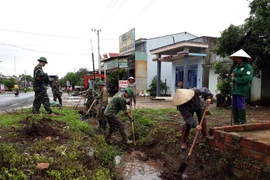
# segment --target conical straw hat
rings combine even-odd
[[[233,57],[242,57],[250,59],[252,58],[243,50],[241,49],[231,55],[230,58],[233,59],[235,58]]]
[[[174,106],[178,106],[183,104],[187,102],[191,99],[192,99],[195,93],[193,90],[189,89],[177,89],[173,97],[171,104]]]

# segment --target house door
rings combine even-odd
[[[194,65],[189,65],[188,68],[188,88],[192,88],[197,87],[197,74],[198,68],[197,70],[198,65],[196,64]],[[180,67],[176,67],[176,72],[175,83],[175,87],[177,87],[177,85],[180,79],[181,80],[183,81],[184,75],[184,67],[182,66],[178,66]]]

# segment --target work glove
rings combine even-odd
[[[129,119],[131,123],[134,122],[133,118],[129,118]]]
[[[106,108],[107,107],[103,106],[102,105],[101,110],[105,110]]]

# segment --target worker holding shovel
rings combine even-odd
[[[196,113],[199,122],[201,121],[204,110],[205,109],[200,106],[202,105],[201,101],[200,96],[205,100],[205,104],[208,106],[211,102],[212,94],[207,88],[201,88],[195,89],[177,89],[173,97],[172,101],[172,105],[177,106],[179,106],[179,110],[181,114],[183,117],[185,123],[182,128],[181,145],[181,149],[185,150],[186,149],[188,148],[187,141],[189,134],[191,128],[195,128],[195,126],[198,130],[202,130],[202,134],[204,138],[207,136],[207,127],[206,120],[207,119],[203,118],[202,126],[198,125],[194,119],[194,113]]]
[[[131,122],[133,122],[133,120],[130,113],[127,110],[127,104],[126,99],[128,99],[132,96],[134,95],[134,91],[130,88],[126,88],[124,92],[119,92],[113,96],[113,97],[107,106],[104,112],[104,114],[107,119],[109,126],[110,126],[108,134],[105,137],[106,142],[109,142],[109,140],[113,132],[117,129],[119,130],[122,137],[123,141],[125,144],[129,144],[133,142],[131,141],[129,141],[127,137],[127,135],[124,124],[119,117],[117,117],[118,112],[119,112],[122,110],[127,115]]]
[[[87,97],[86,105],[86,109],[88,110],[93,102],[97,96],[97,93],[93,90],[94,89],[90,86],[86,92],[86,99]],[[94,116],[94,112],[92,111],[90,111],[89,115],[92,116]],[[84,115],[86,116],[89,114]]]
[[[98,97],[99,97],[99,102],[97,106],[97,116],[96,116],[99,123],[99,129],[101,129],[105,130],[107,125],[107,121],[105,116],[104,113],[105,110],[108,104],[108,99],[109,95],[107,90],[103,81],[98,81],[96,85],[97,85],[100,91],[100,93]]]

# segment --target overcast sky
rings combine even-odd
[[[220,32],[227,28],[231,24],[238,25],[243,24],[249,13],[248,0],[135,0],[46,0],[0,0],[0,62],[0,73],[7,75],[17,75],[26,73],[32,76],[34,67],[38,64],[37,59],[41,56],[47,57],[48,63],[44,68],[44,71],[51,75],[65,76],[67,72],[73,72],[81,68],[93,69],[91,54],[91,43],[90,39],[92,39],[95,57],[95,67],[97,67],[97,34],[91,31],[91,29],[101,29],[100,36],[100,50],[101,54],[108,52],[119,52],[119,36],[135,27],[135,33],[136,39],[143,38],[150,38],[182,32],[188,32],[196,36],[205,36],[220,37]]]

